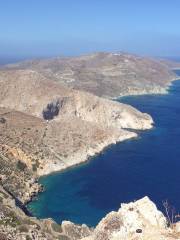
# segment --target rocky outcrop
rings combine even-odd
[[[74,240],[82,239],[83,240],[133,240],[137,239],[152,240],[167,240],[180,239],[180,232],[178,229],[179,223],[174,224],[171,228],[168,225],[166,217],[158,210],[155,205],[147,196],[135,202],[133,202],[126,204],[121,204],[121,208],[116,212],[111,212],[103,218],[93,231],[89,232],[86,229],[86,233],[90,235],[89,236],[77,238],[71,238]],[[74,228],[77,229],[80,228],[80,226],[76,228],[75,225],[69,222],[63,222],[62,225],[66,230],[67,236],[69,232],[70,233],[75,232]],[[81,230],[83,229],[81,225]]]
[[[132,239],[138,236],[144,239],[147,233],[152,233],[153,231],[157,231],[166,230],[167,226],[167,222],[166,219],[161,212],[158,211],[154,203],[153,203],[146,197],[138,201],[127,204],[122,204],[118,212],[111,212],[103,219],[101,221],[96,228],[91,239],[102,240],[106,240],[113,239],[111,240],[120,239]]]
[[[89,228],[88,226],[84,224],[80,225],[77,225],[69,221],[63,221],[61,225],[62,232],[72,240],[82,239],[82,238],[90,236],[92,233],[93,235],[93,228]]]

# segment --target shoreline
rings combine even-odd
[[[94,158],[105,151],[108,148],[119,143],[130,140],[137,139],[139,135],[135,132],[131,131],[133,132],[128,131],[130,132],[128,133],[132,133],[132,136],[129,136],[126,138],[114,141],[106,145],[106,143],[103,147],[102,145],[102,148],[97,151],[93,151],[95,152],[90,155],[86,155],[88,156],[82,159],[84,160],[80,160],[80,161],[73,164],[74,165],[69,165],[65,167],[60,169],[60,170],[51,171],[50,173],[44,174],[38,176],[38,179],[42,177],[47,176],[58,173],[63,173],[61,172],[68,171],[70,169],[80,166],[82,164],[86,164],[92,160]],[[153,127],[150,129],[145,130],[145,131],[150,130],[151,130],[155,127],[151,126]]]
[[[130,90],[131,91],[127,93],[123,93],[115,97],[108,98],[115,101],[117,101],[119,99],[123,98],[124,97],[133,96],[150,95],[162,95],[169,94],[169,91],[171,87],[172,86],[174,81],[176,81],[180,80],[180,76],[176,76],[178,77],[174,78],[167,83],[166,86],[162,87],[163,86],[154,86],[153,88],[149,89],[140,89],[142,90],[138,89]],[[180,68],[178,69],[175,70],[180,70]]]
[[[38,182],[41,177],[42,177],[54,174],[59,174],[63,172],[79,166],[83,164],[86,164],[99,154],[101,153],[111,146],[124,141],[133,139],[134,138],[138,138],[139,135],[136,133],[132,131],[131,133],[133,134],[132,136],[122,139],[116,140],[107,144],[105,144],[99,148],[97,151],[97,149],[93,152],[90,153],[92,154],[87,154],[87,156],[82,159],[82,155],[81,154],[81,159],[79,159],[79,161],[70,165],[68,165],[62,168],[58,168],[55,170],[50,171],[46,173],[37,176]],[[139,91],[138,95],[137,92],[134,94],[121,95],[121,96],[112,99],[114,100],[118,100],[123,97],[130,96],[150,95],[160,95],[169,94],[170,87],[172,86],[174,81],[180,80],[180,77],[176,77],[178,78],[174,78],[171,82],[168,83],[166,87],[162,88],[161,91],[157,92],[157,88],[155,88],[156,90],[151,92]],[[39,193],[38,191],[37,194],[32,197],[25,205],[25,206],[28,210],[27,206],[31,201],[32,203],[34,199],[36,199]],[[154,126],[153,126],[149,129],[144,130],[152,130]],[[47,190],[43,189],[43,192]]]
[[[38,175],[38,179],[41,177],[50,175],[54,173],[65,171],[72,168],[80,165],[87,162],[91,161],[91,159],[95,157],[102,152],[107,148],[118,143],[135,138],[138,138],[138,134],[132,129],[132,131],[128,131],[130,130],[126,131],[131,134],[132,132],[132,136],[128,136],[124,138],[122,136],[118,139],[114,139],[114,140],[107,144],[103,142],[99,149],[89,149],[89,151],[90,153],[85,154],[88,155],[83,157],[81,153],[81,157],[78,162],[70,164],[71,165],[64,166],[60,168],[57,165],[56,167],[57,169],[44,173]],[[173,78],[167,85],[166,87],[162,87],[159,91],[156,90],[160,88],[155,87],[150,91],[145,90],[133,93],[124,94],[117,97],[111,99],[118,101],[116,100],[118,100],[124,97],[132,96],[151,95],[162,95],[169,94],[169,91],[174,81],[180,80],[180,77],[176,77],[178,78]],[[141,131],[145,131],[153,129],[154,126],[151,127],[151,128],[143,130]]]
[[[135,133],[137,132],[124,130],[125,135],[120,134],[119,138],[117,138],[109,139],[112,141],[105,141],[102,143],[97,145],[99,146],[99,147],[95,149],[91,148],[89,149],[88,153],[80,154],[80,156],[74,157],[73,158],[73,159],[77,159],[78,157],[79,161],[77,163],[77,161],[63,167],[61,166],[57,166],[58,164],[55,165],[56,169],[48,168],[47,167],[48,170],[42,174],[38,174],[36,177],[39,188],[38,187],[37,192],[33,192],[33,195],[29,195],[30,198],[25,202],[24,203],[24,207],[29,211],[27,207],[29,203],[33,202],[36,198],[37,199],[38,194],[43,192],[47,190],[45,190],[43,185],[39,183],[39,179],[42,177],[49,176],[53,174],[60,174],[65,171],[67,171],[73,168],[75,168],[83,164],[87,164],[89,162],[94,158],[111,146],[124,141],[136,139],[138,138],[139,134]],[[150,130],[154,128],[153,124],[152,127],[145,130]]]
[[[65,166],[58,166],[58,164],[55,165],[55,168],[52,169],[51,167],[51,170],[49,166],[45,172],[44,170],[38,174],[38,178],[45,176],[47,176],[56,172],[61,172],[66,170],[80,165],[89,161],[96,156],[102,152],[107,148],[118,143],[138,137],[138,134],[132,130],[132,131],[123,130],[126,135],[121,135],[121,133],[118,137],[109,139],[100,143],[97,143],[97,147],[95,148],[89,148],[87,152],[83,152],[79,153],[75,156],[72,156],[68,159],[71,159],[70,163]],[[152,126],[151,128],[145,130],[153,129],[152,128],[154,127]],[[78,161],[76,160],[73,159],[78,159]]]
[[[82,157],[82,153],[80,156],[79,160],[80,161],[73,163],[75,161],[71,160],[73,162],[72,163],[62,167],[57,167],[58,163],[53,170],[50,169],[44,173],[42,173],[38,174],[38,179],[41,177],[51,175],[51,174],[64,171],[80,165],[89,161],[94,157],[101,153],[103,151],[110,146],[124,141],[138,137],[138,134],[135,133],[132,128],[132,131],[127,131],[128,133],[132,133],[132,136],[128,136],[122,139],[122,135],[120,138],[121,139],[115,139],[106,144],[106,142],[104,145],[104,141],[102,144],[99,149],[95,149],[91,148],[87,151],[91,152],[85,154],[87,155]],[[169,94],[170,87],[172,86],[174,81],[180,80],[180,77],[176,77],[178,78],[173,78],[173,80],[166,85],[168,86],[160,88],[155,87],[150,91],[144,90],[136,92],[133,93],[133,92],[127,94],[123,94],[113,98],[110,98],[115,101],[116,101],[124,97],[132,96],[151,95],[164,95]],[[145,131],[153,128],[153,125],[151,128],[142,130],[143,131]],[[76,155],[75,157],[72,158],[76,158]],[[135,131],[137,130],[135,129],[134,129]],[[101,145],[101,144],[97,144],[100,145]]]

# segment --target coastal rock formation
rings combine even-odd
[[[98,153],[111,144],[138,136],[133,130],[143,130],[152,128],[153,120],[148,114],[142,113],[130,106],[106,99],[101,98],[85,92],[70,89],[55,82],[46,79],[43,75],[31,70],[8,70],[0,72],[0,117],[5,120],[0,125],[1,136],[0,144],[9,148],[8,152],[12,154],[14,158],[24,162],[29,170],[40,175],[48,174],[54,171],[62,170],[85,161],[90,157]]]
[[[170,70],[176,63],[138,56],[126,53],[109,53],[101,52],[83,56],[75,57],[61,57],[48,59],[34,60],[10,65],[5,68],[9,69],[34,70],[40,73],[49,79],[54,80],[75,89],[87,91],[102,97],[113,98],[120,96],[136,94],[159,93],[166,93],[168,86],[172,80],[176,78],[176,75]]]
[[[71,238],[74,240],[82,239],[83,240],[132,240],[138,239],[151,240],[161,240],[159,239],[167,240],[180,239],[180,233],[177,229],[178,223],[174,224],[172,228],[168,227],[168,222],[164,215],[157,209],[155,205],[147,196],[135,202],[133,202],[126,204],[121,204],[121,208],[116,212],[111,212],[105,216],[91,233],[87,237],[75,238]],[[66,227],[66,231],[67,235],[73,232],[75,227],[72,223],[68,222],[63,222],[62,226]]]

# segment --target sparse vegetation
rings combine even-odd
[[[163,207],[164,207],[167,220],[168,226],[172,228],[173,228],[175,223],[180,219],[180,214],[177,214],[177,213],[174,207],[169,204],[167,200],[165,201],[163,201]]]
[[[43,113],[43,118],[46,120],[51,120],[56,116],[59,114],[60,106],[60,101],[58,100],[56,100],[48,104],[47,105],[45,109],[44,108],[42,115]]]

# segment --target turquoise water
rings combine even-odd
[[[110,211],[118,209],[121,202],[128,202],[142,197],[148,195],[162,210],[162,201],[167,199],[176,209],[180,211],[180,203],[179,199],[180,195],[180,132],[180,81],[176,81],[171,88],[168,95],[159,95],[141,96],[125,97],[119,101],[130,104],[142,111],[151,114],[155,122],[154,129],[140,133],[139,138],[133,140],[129,140],[110,147],[86,164],[74,168],[64,172],[40,178],[40,182],[45,186],[45,192],[39,194],[38,199],[29,204],[28,207],[34,215],[40,218],[50,217],[59,222],[63,220],[70,220],[76,223],[85,223],[92,226],[96,225],[98,221]]]

